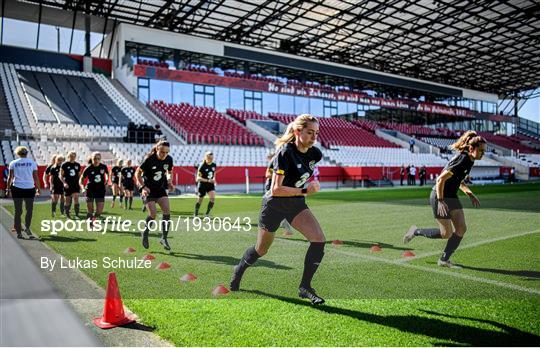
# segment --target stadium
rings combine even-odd
[[[155,0],[2,0],[0,35],[0,185],[1,202],[0,345],[5,346],[513,346],[540,346],[540,5],[535,1],[372,1]]]

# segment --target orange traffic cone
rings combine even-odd
[[[117,282],[115,272],[110,272],[109,276],[107,289],[104,308],[102,317],[93,319],[95,325],[103,329],[107,329],[125,325],[134,322],[134,318],[125,314],[122,301]]]

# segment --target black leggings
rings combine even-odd
[[[21,220],[22,215],[23,203],[24,202],[26,210],[25,223],[26,228],[29,229],[31,224],[33,212],[33,208],[35,192],[35,188],[29,189],[23,189],[12,186],[11,189],[15,209],[14,214],[14,227],[19,235],[22,231]]]

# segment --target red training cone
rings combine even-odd
[[[171,268],[171,265],[166,262],[162,262],[155,268],[158,270],[162,270]]]
[[[338,240],[333,240],[332,243],[332,245],[339,246],[343,245],[343,241],[336,239]]]
[[[114,272],[109,273],[108,283],[103,313],[103,316],[99,318],[95,318],[93,321],[95,325],[103,329],[107,329],[125,325],[133,322],[136,320],[131,316],[126,316],[118,286],[116,276]]]
[[[382,250],[380,246],[378,245],[373,245],[370,249],[371,252],[381,252]]]
[[[402,256],[407,258],[408,257],[415,257],[415,253],[411,251],[408,250],[408,251],[403,252]]]
[[[191,282],[196,280],[197,278],[194,274],[190,273],[186,274],[180,278],[180,281],[187,282]]]
[[[144,255],[143,259],[146,260],[154,260],[155,258],[156,257],[151,254],[147,254],[145,255]]]
[[[123,251],[125,252],[123,253],[132,253],[136,252],[136,248],[135,250],[133,247],[129,247]]]
[[[218,285],[212,292],[213,297],[214,296],[225,295],[229,293],[230,291],[226,287],[222,285]]]

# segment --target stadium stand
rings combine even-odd
[[[246,145],[264,145],[264,140],[223,115],[212,108],[206,107],[198,107],[192,106],[186,103],[176,104],[168,104],[161,101],[154,101],[148,104],[151,110],[152,110],[171,127],[184,137],[188,144],[198,143],[215,144]]]
[[[540,155],[526,154],[528,155],[521,155],[518,157],[507,156],[503,157],[503,158],[516,164],[517,165],[522,165],[526,167],[532,168],[533,167],[540,167]]]
[[[113,102],[99,86],[93,78],[38,72],[27,70],[19,71],[20,79],[34,112],[34,115],[38,121],[47,121],[65,123],[71,123],[109,125],[127,125],[129,120],[126,116]]]
[[[496,145],[522,153],[540,154],[540,151],[522,144],[514,138],[508,136],[502,135],[498,135],[487,132],[479,132],[479,134],[483,136],[487,141]]]
[[[217,164],[221,166],[266,166],[268,163],[266,157],[271,150],[263,147],[247,146],[207,145],[194,145],[183,145],[173,146],[170,153],[174,160],[175,165],[186,166],[198,165],[201,161],[206,151],[212,151]],[[137,144],[131,144],[113,143],[109,145],[111,151],[117,158],[124,159],[131,159],[136,163],[140,163],[149,149],[149,145]],[[319,166],[329,166],[332,165],[323,159]]]
[[[169,67],[168,63],[164,62],[160,62],[149,60],[143,59],[139,59],[137,62],[137,64],[145,65],[150,66],[162,68],[169,69]]]
[[[4,130],[9,130],[14,131],[15,129],[13,122],[10,116],[10,113],[8,104],[3,85],[1,82],[0,85],[0,131],[4,132]]]
[[[449,138],[429,137],[422,137],[419,139],[429,144],[439,148],[442,149],[448,149],[450,145],[452,145],[456,140],[456,138]]]
[[[517,133],[511,136],[511,138],[512,138],[519,142],[528,142],[536,145],[540,145],[540,138],[536,138],[525,134],[519,133]]]
[[[59,142],[45,141],[29,141],[28,144],[30,147],[35,158],[39,164],[48,164],[54,154],[60,154],[67,156],[68,152],[73,151],[77,152],[77,159],[81,164],[85,164],[85,160],[90,156],[92,152],[88,146],[88,142],[71,142],[63,141]]]
[[[269,118],[258,113],[254,111],[238,110],[232,109],[228,109],[227,108],[226,113],[234,118],[240,122],[244,124],[246,124],[246,120],[250,119],[263,120],[268,120]]]
[[[320,130],[319,141],[324,147],[343,146],[379,147],[384,147],[395,148],[400,146],[398,146],[377,136],[370,132],[356,126],[346,120],[335,118],[326,118],[320,117],[318,119],[320,123]],[[278,113],[269,113],[268,116],[273,119],[286,124],[293,122],[296,116],[294,115]]]
[[[327,149],[323,150],[324,155],[343,166],[400,166],[404,164],[413,164],[417,166],[421,165],[432,166],[444,166],[448,161],[432,154],[416,154],[412,153],[407,149],[402,148],[380,147],[364,147],[338,146],[331,150]]]
[[[14,129],[17,133],[52,138],[84,138],[88,139],[103,138],[122,138],[127,136],[127,125],[130,121],[142,125],[149,125],[148,121],[115,89],[107,78],[100,74],[87,73],[70,70],[1,63],[0,68],[0,78],[5,97],[5,101]],[[54,126],[62,123],[62,127]]]

